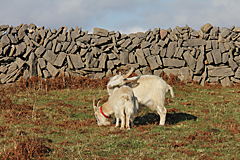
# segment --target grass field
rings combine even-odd
[[[92,100],[94,95],[98,98],[107,93],[105,87],[107,80],[103,81],[99,81],[86,79],[67,79],[62,77],[56,81],[41,81],[38,79],[21,82],[12,86],[0,85],[0,106],[1,110],[0,115],[0,159],[107,159],[240,159],[240,85],[235,85],[228,88],[223,88],[218,85],[206,85],[203,87],[192,82],[186,83],[177,82],[172,85],[176,97],[172,98],[168,92],[165,102],[168,112],[165,126],[158,126],[159,120],[158,115],[147,108],[140,108],[134,122],[135,126],[130,131],[126,130],[121,130],[113,125],[104,127],[98,127],[93,113]]]

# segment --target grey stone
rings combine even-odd
[[[185,61],[183,60],[176,59],[166,58],[162,58],[163,66],[166,67],[183,67],[185,65]]]
[[[223,53],[222,56],[222,63],[227,63],[228,61],[228,54],[227,53]]]
[[[156,44],[154,48],[151,52],[151,54],[154,55],[159,55],[160,49],[161,48],[157,45]]]
[[[57,55],[52,52],[53,51],[47,50],[44,55],[43,58],[47,61],[53,64],[55,60],[57,57]]]
[[[212,49],[212,43],[209,39],[207,42],[206,40],[206,50],[209,51]]]
[[[162,61],[159,55],[154,56],[156,57],[157,62],[160,67],[162,67],[163,63],[162,65]]]
[[[204,65],[205,67],[204,62],[204,53],[201,53],[197,60],[195,72],[194,74],[202,74],[202,73],[204,70]]]
[[[136,57],[134,53],[135,52],[130,52],[129,55],[129,63],[136,63]]]
[[[137,61],[140,66],[147,66],[147,62],[144,56],[143,50],[141,49],[137,49],[136,52],[136,54],[135,54],[137,58]]]
[[[104,37],[108,36],[108,30],[100,28],[95,27],[94,29],[93,27],[93,34],[101,36],[106,36]]]
[[[170,58],[174,56],[173,55],[175,54],[175,51],[177,46],[177,42],[170,42],[167,49],[166,57]]]
[[[61,47],[62,47],[61,43],[57,43],[57,45],[55,51],[56,52],[60,52],[61,51]]]
[[[219,47],[218,42],[219,41],[215,40],[210,41],[212,42],[212,48],[213,50],[218,49],[218,45]]]
[[[219,49],[221,53],[224,53],[226,50],[223,43],[219,43]]]
[[[57,39],[57,42],[62,42],[66,41],[66,35],[60,34]]]
[[[35,53],[38,58],[42,56],[42,55],[45,51],[45,49],[42,45],[36,49]]]
[[[95,46],[102,45],[108,42],[109,40],[109,38],[107,37],[102,37],[98,39],[93,39],[91,40],[91,44]]]
[[[240,78],[240,67],[238,67],[235,73],[234,79],[235,78]]]
[[[77,29],[79,28],[77,26],[72,33],[71,31],[71,37],[73,41],[76,39],[80,37],[80,33],[81,29]]]
[[[239,79],[232,77],[231,76],[231,81],[236,83],[240,83],[240,79]]]
[[[208,64],[212,64],[213,62],[213,60],[212,53],[210,52],[206,54],[206,56]]]
[[[176,68],[172,69],[166,68],[162,70],[168,75],[173,74],[173,75],[177,75],[178,77],[181,81],[186,80],[190,80],[191,78],[191,76],[190,71],[188,67],[184,67],[180,68]]]
[[[21,68],[26,62],[20,58],[18,57],[17,56],[15,63],[17,64],[18,68]]]
[[[181,47],[182,48],[177,48],[174,56],[176,58],[180,58],[181,60],[182,56],[182,55],[184,51],[185,50]]]
[[[120,51],[120,60],[121,64],[128,64],[128,58],[129,60],[128,56],[129,58],[128,52]]]
[[[8,36],[12,44],[17,44],[18,43],[18,39],[13,35],[12,34],[8,34]]]
[[[130,40],[132,39],[128,39],[124,41],[125,42],[121,44],[122,49],[123,48],[127,48],[132,41]]]
[[[106,53],[102,53],[99,57],[99,62],[100,60],[99,64],[99,68],[105,68],[105,66],[107,58],[107,54]]]
[[[117,58],[115,54],[113,53],[111,53],[106,55],[109,57],[107,58],[111,60]]]
[[[220,81],[223,87],[231,86],[231,83],[229,77],[227,77],[229,76],[225,77],[222,79]]]
[[[213,26],[209,23],[204,24],[201,28],[201,29],[204,33],[208,33]]]
[[[192,71],[194,71],[196,66],[196,61],[193,56],[188,52],[190,51],[186,51],[183,55],[184,58],[187,63]]]
[[[203,39],[189,39],[185,41],[184,41],[182,45],[185,47],[191,46],[189,47],[197,46],[206,45],[206,41]]]
[[[68,68],[73,69],[74,69],[73,65],[70,58],[70,55],[67,55],[67,64]]]
[[[7,35],[3,35],[1,39],[1,46],[4,47],[10,44],[10,40]]]
[[[160,74],[164,71],[161,69],[157,69],[153,71],[153,75],[160,76]]]
[[[90,42],[91,38],[91,36],[87,35],[82,36],[84,37],[80,37],[77,39],[75,40],[78,41],[82,43],[85,43],[86,44]]]
[[[26,44],[23,42],[17,45],[16,46],[16,51],[15,56],[20,56],[21,55],[25,52],[26,48]]]
[[[237,63],[233,60],[234,59],[230,57],[228,60],[228,63],[230,67],[231,67],[234,72],[238,67]]]
[[[103,79],[101,78],[105,77],[106,74],[105,73],[97,72],[98,73],[94,74],[94,79]]]
[[[23,58],[27,58],[29,55],[33,50],[34,49],[30,46],[27,46],[27,48],[25,54],[24,53]]]
[[[236,56],[235,55],[234,60],[240,67],[240,56]]]
[[[66,53],[62,52],[60,52],[60,53],[57,57],[53,64],[55,66],[61,67],[62,66],[64,61],[66,57]]]
[[[53,78],[54,77],[57,76],[57,75],[59,72],[60,71],[51,64],[52,63],[47,63],[47,67],[46,67],[49,72]],[[44,75],[45,77],[45,74]]]
[[[61,50],[62,52],[66,51],[68,47],[70,44],[70,42],[64,42],[62,47]]]
[[[226,28],[227,27],[223,27],[220,29],[221,35],[224,39],[225,38],[230,34],[230,29]]]
[[[213,51],[212,49],[212,54],[215,64],[217,64],[221,63],[221,53],[219,49],[214,49]]]
[[[150,66],[150,69],[153,70],[159,67],[158,62],[157,64],[156,57],[154,56],[149,56],[148,55],[147,60]]]
[[[72,41],[66,51],[68,53],[72,50],[75,44],[75,43],[76,42]]]
[[[37,70],[36,65],[37,67],[36,63],[37,65],[36,57],[34,53],[35,52],[31,52],[31,54],[30,54],[28,62],[27,62],[29,66],[29,76],[30,78],[36,75],[37,74]]]
[[[150,56],[150,49],[149,48],[145,48],[144,50],[143,48],[143,52],[146,57],[149,56]]]
[[[107,69],[113,69],[114,68],[114,64],[113,61],[107,61]]]
[[[44,59],[45,58],[38,58],[38,60],[37,60],[40,68],[42,69],[46,68],[46,63]]]
[[[141,44],[141,49],[143,49],[148,47],[152,44],[149,42],[143,41]]]
[[[234,74],[233,70],[229,67],[227,66],[218,66],[216,67],[212,66],[208,66],[208,72],[209,76],[213,76],[213,77],[217,76],[220,77],[233,76]]]
[[[115,65],[119,65],[121,63],[119,59],[115,59],[114,61],[113,59],[113,64]]]

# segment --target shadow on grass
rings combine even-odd
[[[197,117],[193,115],[185,113],[167,113],[166,120],[166,124],[173,125],[179,122],[188,120],[192,120],[196,121],[197,119]],[[147,114],[141,117],[139,116],[135,118],[134,123],[137,126],[141,125],[154,124],[156,123],[159,124],[160,118],[158,114],[152,113],[147,113]]]

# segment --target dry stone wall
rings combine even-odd
[[[22,24],[16,27],[5,25],[0,25],[0,80],[3,84],[17,81],[21,77],[27,79],[35,75],[45,78],[54,77],[63,74],[73,76],[91,76],[94,78],[101,78],[115,74],[119,68],[125,68],[129,65],[135,67],[135,73],[139,75],[146,74],[152,74],[159,75],[161,72],[177,74],[181,80],[188,79],[196,81],[203,85],[207,82],[210,83],[220,82],[223,86],[229,86],[231,83],[240,82],[240,27],[233,26],[229,28],[224,27],[220,28],[207,23],[198,31],[188,26],[165,29],[156,28],[145,32],[132,33],[128,35],[100,28],[94,28],[91,34],[78,27],[69,29],[63,26],[58,29],[50,29],[40,28],[33,24]]]

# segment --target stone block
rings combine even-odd
[[[230,57],[228,60],[228,63],[230,67],[231,67],[234,72],[238,67],[237,63],[233,60],[234,59]]]
[[[60,71],[51,64],[52,63],[47,63],[47,67],[46,67],[49,72],[53,78],[54,77],[57,76],[57,75],[59,72]]]
[[[228,87],[232,85],[231,84],[229,77],[227,76],[228,77],[224,77],[224,78],[220,80],[221,84],[223,87],[227,87],[228,85]]]
[[[114,64],[113,61],[107,61],[107,69],[113,69],[114,68]]]
[[[204,62],[204,53],[201,53],[197,60],[196,67],[194,74],[202,74],[202,73],[204,70],[204,65],[205,67]]]
[[[128,52],[120,51],[120,60],[121,64],[128,64],[128,61],[129,57]]]
[[[66,53],[62,52],[60,52],[60,53],[57,57],[53,64],[54,66],[58,66],[59,67],[63,66],[63,63],[66,58]]]
[[[186,51],[183,55],[184,58],[187,63],[192,71],[194,71],[196,66],[196,61],[193,56],[188,52],[190,51]]]
[[[17,45],[16,46],[16,51],[15,56],[20,56],[24,54],[27,46],[26,45],[23,41],[22,43],[21,43]]]
[[[123,48],[127,48],[130,44],[132,42],[131,39],[128,39],[124,41],[125,42],[121,44],[122,49]]]
[[[93,34],[106,37],[107,35],[108,37],[108,30],[100,28],[95,27],[94,29],[93,27]]]
[[[215,49],[211,51],[213,52],[212,53],[213,59],[215,64],[218,64],[222,62],[221,59],[222,61],[221,57],[221,53],[219,49]]]
[[[105,68],[105,66],[107,58],[107,54],[106,53],[102,53],[99,57],[99,68]]]
[[[93,39],[91,40],[91,44],[95,46],[102,45],[108,42],[109,40],[109,38],[107,37],[102,37],[98,39]]]
[[[227,63],[228,61],[229,56],[228,55],[227,53],[223,53],[222,56],[222,63]]]
[[[55,61],[57,57],[57,55],[52,52],[53,51],[47,50],[44,55],[43,58],[47,61],[53,64]]]
[[[45,51],[45,49],[41,44],[40,47],[37,48],[35,52],[36,55],[39,59]]]
[[[208,75],[214,77],[220,77],[233,76],[234,74],[233,70],[228,66],[216,66],[218,67],[212,66],[208,66]]]
[[[6,34],[2,36],[1,41],[1,46],[2,48],[8,45],[10,45],[10,40]]]
[[[185,41],[184,41],[182,45],[185,47],[192,47],[197,46],[206,45],[206,41],[203,39],[189,39]]]
[[[174,57],[172,56],[176,53],[175,52],[177,46],[177,42],[170,42],[167,49],[166,57],[169,58]]]
[[[185,66],[185,61],[183,60],[176,59],[166,58],[162,58],[163,66],[166,67],[181,67]]]
[[[135,54],[137,58],[137,61],[140,66],[147,66],[147,62],[144,56],[143,50],[141,49],[137,49],[136,52],[136,54]]]
[[[213,26],[209,23],[204,24],[201,28],[201,29],[204,33],[208,33],[211,29]]]
[[[79,54],[70,54],[69,56],[73,66],[74,66],[75,69],[79,69],[84,67],[84,63],[83,63],[81,58]]]
[[[158,62],[157,64],[156,57],[154,56],[149,56],[148,55],[147,60],[150,66],[150,69],[153,70],[159,67]]]

